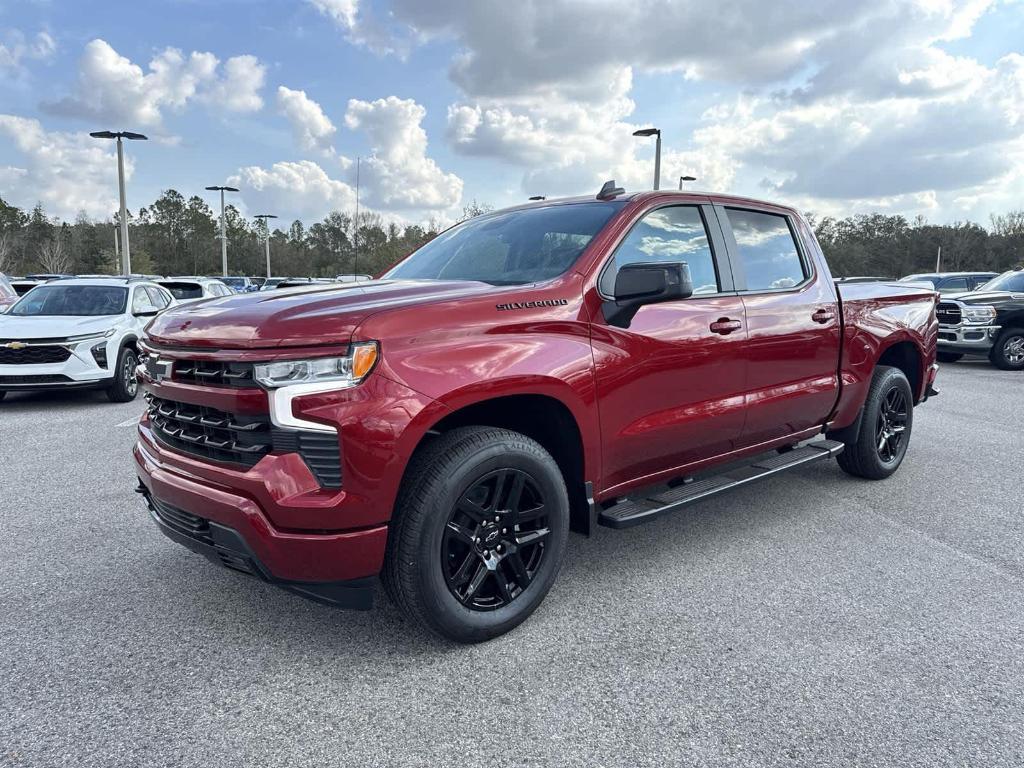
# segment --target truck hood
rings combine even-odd
[[[102,333],[119,325],[123,316],[14,316],[0,313],[0,339],[23,341],[38,339],[61,339],[89,334]]]
[[[248,293],[207,300],[197,304],[173,307],[157,316],[147,328],[147,337],[159,344],[242,349],[347,344],[351,339],[353,332],[365,318],[380,311],[481,295],[496,290],[486,283],[459,281],[374,281],[369,283],[349,283],[280,289],[264,292]]]
[[[988,291],[986,292],[975,291],[969,292],[945,295],[939,301],[953,300],[966,305],[999,305],[1014,301],[1019,301],[1024,299],[1024,294],[1004,291]]]

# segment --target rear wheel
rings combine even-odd
[[[875,370],[866,400],[858,437],[855,441],[847,442],[844,451],[838,457],[839,466],[849,474],[869,479],[883,479],[893,474],[899,467],[905,455],[910,440],[913,418],[913,396],[909,381],[900,369],[880,365]]]
[[[944,352],[939,351],[936,355],[938,361],[942,363],[953,363],[959,361],[964,356],[962,353]]]
[[[392,523],[382,580],[390,597],[403,611],[429,630],[459,642],[478,642],[503,634],[525,620],[539,605],[555,580],[563,559],[568,531],[569,510],[567,491],[557,463],[543,447],[526,436],[506,430],[487,427],[465,427],[441,435],[414,457],[403,485]]]
[[[136,369],[138,362],[136,354],[130,347],[122,347],[118,354],[113,381],[106,391],[108,399],[112,402],[129,402],[135,399],[138,391],[138,382],[136,376]]]
[[[990,352],[990,361],[998,368],[1005,370],[1024,370],[1024,328],[1009,328],[1002,331],[996,340]]]

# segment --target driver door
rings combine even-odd
[[[601,272],[596,289],[604,300],[612,297],[616,273],[622,265],[635,262],[687,262],[695,291],[690,298],[640,307],[627,329],[610,326],[601,315],[593,319],[592,335],[598,403],[603,441],[603,492],[644,479],[655,481],[657,475],[665,476],[686,465],[735,450],[743,430],[746,365],[743,350],[747,337],[743,303],[733,290],[732,275],[722,234],[713,208],[708,205],[670,205],[646,211],[623,238]]]

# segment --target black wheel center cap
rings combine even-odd
[[[482,549],[493,549],[499,541],[501,537],[501,531],[495,523],[482,526],[479,537],[479,544]]]

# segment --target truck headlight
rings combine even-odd
[[[990,324],[996,318],[996,310],[994,306],[988,305],[980,305],[976,306],[965,306],[963,310],[963,319],[966,324],[979,325],[985,325]]]
[[[329,357],[298,360],[286,360],[254,365],[254,380],[265,388],[272,389],[302,384],[334,383],[339,390],[357,385],[371,372],[377,361],[379,349],[377,341],[352,343],[348,355],[339,357]]]

